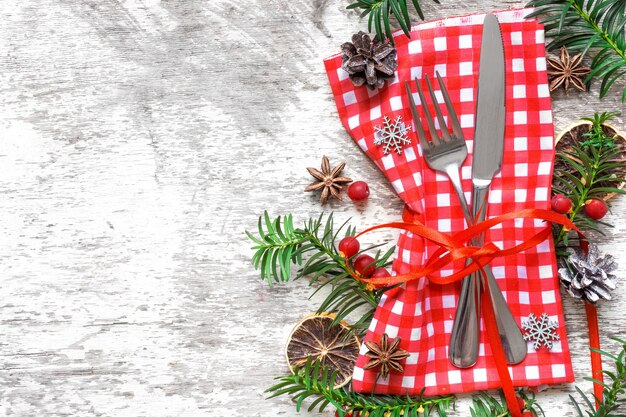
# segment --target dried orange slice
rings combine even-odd
[[[351,334],[348,324],[342,321],[333,326],[333,322],[336,316],[332,314],[322,314],[305,317],[295,326],[290,335],[286,347],[286,356],[289,367],[293,373],[295,369],[303,367],[309,358],[314,362],[318,361],[331,372],[337,372],[335,383],[335,389],[344,386],[350,382],[355,362],[358,356],[360,345],[360,341],[356,335]]]

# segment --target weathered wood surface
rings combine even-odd
[[[324,153],[334,161],[347,159],[349,176],[368,181],[373,193],[365,208],[347,202],[331,205],[341,220],[350,217],[363,226],[397,218],[403,206],[383,177],[351,141],[338,120],[321,60],[367,23],[345,9],[345,0],[166,0],[7,0],[0,2],[0,254],[0,414],[11,416],[256,416],[295,415],[289,399],[263,400],[273,377],[287,371],[281,350],[292,324],[317,307],[305,280],[268,289],[250,265],[249,243],[242,232],[255,227],[257,215],[267,208],[274,214],[293,212],[299,221],[321,212],[316,197],[301,192],[309,179],[304,167],[317,165]],[[622,109],[618,92],[600,102],[596,93],[555,97],[557,129],[594,110]],[[589,375],[585,320],[581,305],[567,300],[565,307],[577,378]],[[522,6],[520,1],[445,1],[441,7],[425,0],[422,5],[429,18]],[[624,334],[626,283],[618,289],[616,301],[601,308],[603,339]],[[602,246],[624,260],[626,199],[619,200],[608,220],[616,224]],[[566,397],[574,387],[561,385],[539,395],[548,415],[574,415]],[[462,401],[458,415],[466,415],[466,401]]]

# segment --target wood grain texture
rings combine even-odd
[[[321,211],[315,196],[301,192],[309,179],[304,167],[318,165],[322,155],[348,162],[347,175],[369,182],[372,192],[368,205],[357,207],[348,202],[331,204],[338,216],[363,227],[397,218],[403,206],[385,179],[357,148],[339,122],[321,60],[367,23],[345,9],[345,0],[7,0],[0,2],[0,322],[0,414],[8,416],[258,416],[295,415],[289,399],[263,400],[273,377],[287,371],[282,352],[286,336],[298,319],[314,310],[320,297],[308,301],[310,289],[304,280],[268,289],[250,265],[250,245],[242,231],[254,228],[257,217],[267,207],[275,215],[292,211],[299,222]],[[623,110],[617,91],[601,102],[595,93],[554,97],[557,130],[593,110]],[[583,308],[569,299],[564,305],[577,378],[590,374]],[[524,2],[487,0],[445,1],[441,6],[425,0],[422,7],[429,18],[522,6]],[[621,284],[614,301],[600,309],[604,340],[625,333],[626,285]],[[602,246],[621,258],[626,248],[626,198],[616,202],[609,220],[616,224]],[[574,387],[560,385],[539,395],[547,415],[573,416],[566,397]],[[467,401],[462,401],[457,415],[467,415]]]

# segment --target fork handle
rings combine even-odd
[[[479,354],[480,316],[480,305],[478,301],[480,294],[480,281],[476,275],[472,274],[464,278],[458,303],[449,346],[449,359],[452,364],[459,368],[470,368],[476,364]]]
[[[454,165],[448,165],[445,170],[456,193],[460,202],[468,226],[473,226],[473,218],[464,193],[460,176],[460,171],[458,166]]]
[[[480,318],[480,281],[476,275],[470,275],[463,280],[449,345],[449,361],[458,368],[468,368],[474,366],[477,361],[479,352]],[[467,223],[470,228],[475,223],[463,191],[458,166],[451,166],[446,167],[446,172],[457,194]]]

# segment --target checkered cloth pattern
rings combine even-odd
[[[458,199],[447,177],[429,169],[423,160],[417,137],[411,132],[412,143],[399,155],[393,152],[384,155],[382,148],[374,144],[374,127],[382,125],[383,116],[393,118],[400,116],[410,125],[412,120],[403,81],[440,73],[448,89],[461,123],[470,153],[461,171],[466,198],[470,200],[473,138],[483,15],[473,15],[426,23],[413,27],[410,39],[400,33],[394,35],[398,56],[398,67],[395,78],[385,87],[376,91],[354,86],[341,66],[341,55],[332,56],[324,61],[341,121],[354,140],[385,174],[398,194],[421,222],[442,232],[460,231],[466,227]],[[356,391],[386,394],[419,394],[424,387],[426,396],[497,388],[501,385],[482,324],[479,362],[471,369],[457,369],[448,362],[448,345],[461,284],[439,286],[422,279],[386,293],[379,304],[365,340],[377,342],[383,333],[402,339],[401,347],[409,351],[402,374],[394,373],[387,379],[379,378],[376,370],[364,370],[367,349],[364,344],[354,370],[353,387]],[[543,26],[536,21],[523,19],[528,9],[499,12],[506,57],[506,131],[502,172],[494,178],[489,199],[488,217],[528,208],[548,209],[554,156],[553,124],[546,66]],[[522,364],[508,367],[515,386],[534,386],[574,381],[562,310],[553,241],[549,239],[523,253],[493,260],[492,270],[518,324],[532,313],[537,315],[546,312],[559,326],[560,339],[550,352],[544,348],[536,352],[530,343],[528,356]],[[393,269],[394,275],[419,270],[438,247],[404,231],[399,238]],[[501,248],[515,246],[549,226],[532,218],[508,221],[486,233],[486,242],[491,241]],[[442,276],[451,274],[458,265],[451,265],[449,270],[440,271]],[[421,113],[419,97],[413,86],[414,98]],[[438,90],[439,103],[443,102]]]

